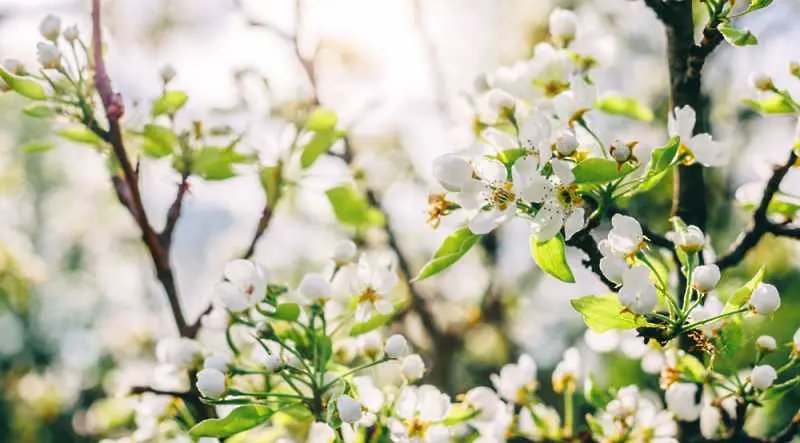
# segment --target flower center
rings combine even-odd
[[[429,424],[417,418],[412,419],[407,422],[408,433],[408,437],[412,437],[424,438],[427,430],[429,426]]]
[[[379,297],[377,291],[371,287],[366,287],[361,293],[358,298],[358,303],[367,302],[373,303],[378,301]]]
[[[495,186],[491,188],[489,199],[493,205],[502,211],[504,211],[508,208],[510,204],[516,201],[516,195],[512,192],[513,182],[507,181],[500,186]]]
[[[552,80],[543,84],[544,93],[546,97],[551,98],[569,89],[570,85],[567,83],[556,80]]]
[[[582,204],[583,200],[577,192],[577,188],[573,185],[559,185],[556,187],[555,194],[556,200],[560,203],[562,207],[567,208],[571,208],[578,205]]]
[[[444,193],[441,194],[430,194],[428,200],[427,223],[435,228],[439,226],[442,217],[448,214],[455,204],[447,199]]]

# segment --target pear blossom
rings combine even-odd
[[[197,388],[204,397],[217,398],[223,395],[226,390],[226,378],[224,373],[216,369],[211,368],[207,368],[197,372],[197,380],[196,384]]]
[[[391,292],[398,282],[398,277],[393,266],[387,266],[379,262],[375,256],[362,255],[357,265],[355,278],[352,284],[352,291],[355,295],[357,303],[355,318],[359,322],[368,320],[374,313],[383,314],[390,314],[394,308],[393,304],[389,298]]]
[[[577,193],[577,187],[572,184],[574,177],[568,162],[553,159],[551,163],[554,174],[547,178],[540,176],[535,177],[524,195],[529,201],[542,204],[531,221],[532,235],[540,242],[548,240],[557,234],[563,226],[566,240],[570,238],[583,227],[585,210],[581,207],[583,200]]]
[[[8,58],[3,61],[3,68],[8,72],[15,75],[22,75],[25,71],[24,65],[21,61],[12,58]]]
[[[468,406],[478,411],[478,415],[473,420],[484,422],[494,420],[499,409],[503,408],[504,404],[495,391],[485,386],[478,386],[466,392],[463,402]]]
[[[231,356],[224,354],[214,354],[204,359],[203,369],[215,369],[221,372],[226,372],[228,367],[231,363]]]
[[[550,98],[555,97],[567,89],[570,83],[570,77],[576,68],[568,52],[557,48],[548,43],[543,42],[534,46],[533,55],[527,65],[528,75],[534,85],[539,86],[536,96]],[[560,118],[569,119],[572,114],[566,116],[561,112],[557,112]],[[568,103],[575,103],[574,96],[564,101],[564,105]],[[561,106],[561,110],[565,111],[573,106]]]
[[[333,428],[325,422],[314,422],[309,429],[307,443],[333,443],[336,439],[336,434]]]
[[[699,418],[700,420],[700,426],[701,434],[707,439],[711,440],[719,437],[722,419],[722,414],[719,408],[710,404],[704,404],[701,410]]]
[[[697,307],[692,310],[689,315],[689,320],[692,322],[697,322],[716,317],[722,313],[724,309],[724,304],[720,301],[718,297],[711,295],[707,295],[704,304]],[[719,319],[705,324],[699,328],[706,336],[711,337],[725,325],[726,319]]]
[[[555,148],[558,153],[563,156],[569,156],[573,154],[579,147],[579,143],[577,139],[573,130],[567,129],[558,134],[554,143]]]
[[[424,362],[419,354],[412,354],[405,357],[401,360],[401,372],[404,378],[409,382],[413,382],[422,378],[425,371],[425,366]]]
[[[591,109],[597,99],[597,91],[596,86],[588,83],[580,76],[574,76],[569,79],[570,88],[556,95],[552,100],[552,104],[555,110],[557,117],[571,127],[573,121],[583,118],[583,115]]]
[[[497,116],[500,117],[511,115],[516,105],[516,100],[510,93],[498,88],[494,88],[489,91],[487,95],[487,102],[492,113]]]
[[[566,9],[556,8],[551,13],[549,17],[549,29],[552,36],[557,39],[566,43],[574,39],[578,25],[577,18],[574,12]]]
[[[698,292],[705,293],[714,289],[720,280],[721,274],[718,266],[714,264],[709,264],[707,265],[702,265],[695,268],[692,277],[692,285]]]
[[[569,348],[565,352],[562,360],[556,366],[552,375],[552,382],[555,392],[558,393],[573,389],[580,377],[582,370],[581,366],[582,364],[580,355],[577,349],[573,348]]]
[[[696,421],[699,417],[701,406],[695,402],[695,398],[699,387],[693,383],[688,383],[678,382],[671,385],[667,389],[665,397],[668,409],[680,420],[685,421]]]
[[[780,307],[781,301],[777,288],[771,284],[761,283],[753,292],[750,298],[749,303],[755,313],[761,315],[769,315],[775,312]]]
[[[598,242],[598,248],[603,256],[600,260],[599,265],[601,271],[606,278],[612,282],[620,285],[622,282],[623,275],[629,267],[624,258],[620,256],[611,246],[611,245],[608,239]]]
[[[635,218],[620,214],[614,214],[611,220],[612,228],[609,232],[608,237],[608,244],[612,253],[619,256],[626,257],[636,254],[644,245],[644,237],[641,226]]]
[[[383,341],[381,335],[378,331],[371,331],[371,332],[361,335],[358,338],[360,352],[365,356],[371,359],[375,359],[383,348]]]
[[[406,339],[403,335],[398,334],[394,334],[387,339],[385,345],[385,351],[387,356],[391,358],[401,358],[406,356],[410,353],[410,349],[408,343]]]
[[[358,425],[364,427],[370,427],[374,425],[377,420],[377,414],[379,414],[384,405],[384,395],[382,391],[376,387],[371,377],[367,376],[359,376],[353,378],[353,384],[358,395],[359,402],[362,406],[362,418],[358,421]]]
[[[649,279],[650,271],[645,265],[637,264],[623,272],[622,281],[622,286],[618,292],[619,296],[620,302],[632,312],[636,314],[645,314],[651,312],[658,302],[656,289]]]
[[[357,248],[354,242],[350,240],[342,240],[335,246],[333,254],[331,258],[337,265],[342,266],[347,264],[351,262],[355,259],[357,252]]]
[[[619,140],[615,140],[611,145],[609,149],[609,152],[612,158],[619,163],[623,163],[627,161],[631,158],[632,152],[630,146]]]
[[[642,394],[635,385],[621,388],[603,411],[594,416],[596,422],[599,426],[600,435],[593,435],[601,441],[607,442],[616,441],[628,441],[637,442],[650,441],[662,443],[677,443],[678,428],[671,413],[663,408],[660,403],[648,396]]]
[[[37,44],[37,58],[43,69],[58,69],[61,65],[61,60],[62,54],[58,47],[50,43],[41,42]]]
[[[519,358],[517,363],[509,363],[502,367],[499,374],[492,374],[490,378],[495,389],[501,397],[508,401],[521,405],[525,405],[531,401],[531,395],[535,390],[537,386],[537,367],[535,361],[528,354],[523,354]]]
[[[777,342],[774,337],[767,335],[762,335],[757,338],[755,343],[758,350],[762,352],[774,352],[777,348]]]
[[[194,340],[183,337],[171,337],[160,340],[156,347],[156,356],[159,363],[170,366],[176,369],[181,370],[188,369],[194,366],[195,363],[199,363],[200,353],[200,345]]]
[[[355,399],[347,395],[341,395],[336,401],[336,406],[341,420],[346,423],[354,423],[360,420],[363,416],[362,405]]]
[[[175,69],[172,65],[168,64],[163,66],[159,72],[159,74],[164,84],[166,84],[170,82],[176,77],[177,73]]]
[[[55,42],[58,38],[60,34],[61,30],[61,19],[57,16],[50,14],[45,17],[41,22],[39,26],[39,31],[42,36],[46,39]]]
[[[706,242],[705,236],[701,229],[694,225],[689,225],[685,230],[671,231],[667,236],[678,246],[688,252],[697,252],[702,250]]]
[[[308,304],[323,304],[332,296],[332,289],[330,284],[328,278],[321,274],[317,273],[308,273],[303,276],[297,290],[298,294],[303,301]]]
[[[774,84],[772,78],[768,75],[762,72],[752,72],[748,77],[748,82],[751,87],[759,91],[763,91],[764,92],[772,90],[774,88]]]
[[[76,41],[79,37],[79,31],[77,25],[74,25],[67,27],[63,30],[62,35],[67,42],[72,43]]]
[[[690,150],[696,160],[705,166],[710,167],[715,167],[724,165],[725,161],[725,154],[724,147],[717,142],[713,141],[711,135],[705,133],[693,135],[696,122],[696,112],[691,106],[687,105],[681,108],[677,108],[669,115],[668,128],[671,137],[679,136],[681,145]]]
[[[267,278],[261,267],[248,260],[236,259],[226,264],[223,273],[227,281],[218,283],[214,290],[217,299],[228,309],[233,312],[241,312],[254,306],[265,298],[267,286]]]
[[[433,173],[438,182],[447,190],[453,192],[460,192],[473,180],[473,169],[468,160],[460,155],[454,154],[445,154],[434,159],[433,168]]]
[[[753,387],[757,389],[764,390],[773,385],[777,377],[777,372],[771,365],[759,365],[754,367],[750,375],[750,381]]]
[[[395,406],[395,416],[390,420],[389,425],[392,441],[402,443],[422,442],[443,443],[450,441],[450,430],[440,422],[446,417],[450,409],[451,403],[450,398],[432,385],[423,385],[418,387],[414,386],[406,386],[400,393]]]

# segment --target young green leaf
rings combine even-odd
[[[589,404],[598,409],[603,409],[607,406],[609,402],[613,400],[614,396],[608,389],[604,389],[599,386],[593,374],[588,374],[588,378],[584,384],[584,398]]]
[[[26,143],[19,148],[25,153],[39,153],[48,151],[54,148],[56,145],[53,141],[47,140],[35,140]]]
[[[435,252],[432,258],[422,269],[412,281],[417,281],[425,279],[441,272],[461,259],[479,240],[481,236],[473,233],[466,227],[462,227],[449,235]]]
[[[330,129],[332,130],[317,131],[303,148],[301,156],[301,167],[305,169],[311,166],[317,159],[321,155],[329,151],[332,145],[338,140],[342,138],[345,134],[344,132],[336,129]]]
[[[755,35],[750,31],[736,28],[728,23],[722,23],[716,28],[721,32],[725,39],[729,43],[735,46],[740,46],[755,45],[759,43]]]
[[[753,292],[763,280],[765,269],[763,265],[756,274],[743,286],[735,291],[734,292],[727,301],[723,311],[724,313],[731,312],[738,309],[746,303],[750,298]]]
[[[39,103],[31,103],[23,108],[22,112],[26,115],[33,118],[51,118],[57,115],[57,111],[47,105]]]
[[[590,295],[571,300],[570,302],[574,309],[582,315],[587,326],[591,329],[597,332],[603,332],[614,329],[633,329],[637,327],[645,325],[646,321],[642,317],[638,317],[624,308],[616,294],[607,294],[600,296]]]
[[[770,5],[774,0],[752,0],[750,4],[745,11],[738,15],[743,15],[757,10],[762,9]]]
[[[283,190],[281,182],[282,172],[282,165],[279,161],[278,165],[260,168],[260,179],[262,187],[265,191],[267,199],[267,204],[269,209],[274,210],[281,196]]]
[[[758,112],[764,114],[794,114],[800,111],[784,96],[779,94],[775,94],[762,99],[745,99],[741,102]]]
[[[157,117],[161,115],[174,115],[188,102],[188,95],[182,91],[166,91],[152,103],[151,112],[152,117]]]
[[[56,134],[72,142],[92,145],[99,146],[103,146],[105,143],[103,139],[99,136],[84,126],[82,125],[73,125],[61,129],[56,132]]]
[[[289,321],[295,321],[299,318],[300,314],[300,308],[298,304],[294,303],[283,303],[277,306],[276,311],[273,315],[273,317],[280,320]]]
[[[595,107],[600,110],[609,114],[622,116],[637,120],[648,122],[652,121],[654,116],[652,110],[639,102],[633,98],[616,95],[608,95],[595,102]]]
[[[178,139],[171,129],[157,124],[146,124],[143,129],[144,141],[143,146],[143,150],[146,155],[157,158],[163,157],[171,154],[178,143]]]
[[[573,274],[566,259],[566,250],[564,238],[559,234],[546,241],[538,242],[533,235],[530,239],[530,247],[533,258],[542,270],[562,281],[569,283],[575,283]]]
[[[45,90],[39,82],[31,78],[15,75],[8,72],[0,66],[0,76],[10,89],[14,91],[20,95],[33,100],[46,100],[46,95]]]
[[[651,155],[650,163],[644,180],[637,190],[639,192],[643,192],[653,188],[667,175],[673,163],[676,159],[679,152],[680,142],[679,137],[673,137],[663,146],[654,149]]]
[[[601,158],[589,158],[578,163],[572,170],[575,177],[574,184],[602,184],[617,179],[626,175],[634,169],[633,166],[627,163],[621,165],[613,160]]]
[[[235,176],[234,165],[248,162],[248,158],[228,147],[221,147],[207,146],[193,152],[193,156],[191,164],[191,171],[195,174],[206,180],[224,180]]]
[[[309,116],[305,126],[307,130],[318,132],[331,130],[335,128],[338,122],[338,117],[332,110],[322,107],[316,107]]]
[[[238,407],[225,417],[218,419],[208,419],[201,422],[192,427],[189,432],[190,436],[194,438],[206,437],[225,438],[258,426],[268,420],[273,412],[266,406],[254,405],[245,405]]]
[[[350,329],[349,334],[352,338],[372,331],[381,327],[392,321],[396,315],[406,308],[406,302],[401,302],[394,305],[394,309],[391,313],[385,314],[378,314],[374,315],[367,320],[362,322],[356,323]]]
[[[333,208],[334,213],[338,221],[344,224],[358,228],[370,225],[382,225],[385,221],[382,213],[376,209],[371,207],[364,196],[357,192],[352,186],[344,185],[326,190],[326,194]]]

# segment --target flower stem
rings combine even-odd
[[[725,313],[712,317],[692,323],[681,328],[684,331],[690,331],[697,328],[724,318],[728,317],[742,313],[747,312],[749,308],[745,307],[737,310]]]

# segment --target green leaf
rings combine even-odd
[[[624,116],[633,119],[648,122],[652,121],[654,116],[652,110],[639,102],[633,98],[616,95],[608,95],[603,98],[596,101],[594,105],[598,109],[609,114]]]
[[[259,174],[262,187],[265,191],[267,199],[267,208],[274,210],[282,194],[282,164],[278,163],[276,166],[262,167]]]
[[[752,0],[750,4],[747,9],[738,15],[743,15],[757,10],[762,9],[770,5],[774,0]]]
[[[89,129],[82,125],[73,125],[60,129],[56,134],[72,142],[99,146],[103,146],[105,143],[103,139]]]
[[[208,437],[225,438],[258,426],[268,420],[273,413],[267,406],[249,405],[244,405],[236,408],[229,414],[223,418],[217,419],[207,419],[197,424],[190,429],[189,433],[193,438]]]
[[[211,146],[205,147],[193,152],[193,156],[191,164],[191,171],[195,174],[206,180],[223,180],[236,176],[233,165],[247,162],[248,158],[238,153],[229,147],[216,147]]]
[[[394,309],[391,313],[385,314],[374,315],[365,321],[354,324],[349,331],[349,335],[352,337],[358,336],[372,331],[381,327],[393,320],[395,316],[406,308],[406,302],[400,302],[395,304]]]
[[[639,192],[646,191],[654,187],[666,176],[677,157],[679,152],[680,142],[679,137],[673,137],[668,141],[666,145],[656,148],[653,150],[645,179],[638,189]]]
[[[22,145],[20,148],[24,153],[39,153],[48,151],[52,149],[56,146],[55,142],[48,140],[33,140],[35,141],[30,141]]]
[[[441,272],[461,259],[479,240],[481,236],[473,233],[466,227],[462,227],[449,235],[435,252],[433,256],[412,281],[417,281],[425,279]]]
[[[722,23],[716,28],[721,32],[725,39],[729,43],[735,46],[741,46],[754,45],[758,44],[758,40],[754,34],[751,31],[739,29],[727,23]]]
[[[616,294],[607,294],[600,296],[590,295],[574,299],[570,302],[574,309],[582,315],[587,326],[591,329],[597,332],[603,332],[614,329],[633,329],[646,324],[646,322],[641,316],[637,316],[626,310],[620,302]]]
[[[548,240],[543,242],[538,242],[534,236],[530,236],[530,245],[532,256],[541,269],[556,278],[564,282],[571,283],[575,282],[573,274],[566,259],[566,251],[565,242],[563,237],[560,233]]]
[[[283,303],[277,306],[276,311],[272,316],[280,320],[289,321],[295,321],[299,318],[301,310],[299,305],[295,303]]]
[[[153,117],[157,117],[161,115],[173,115],[179,111],[180,109],[184,107],[188,100],[188,95],[182,91],[166,91],[152,103],[151,114]]]
[[[46,99],[46,94],[44,89],[39,82],[31,78],[19,76],[10,73],[1,67],[0,68],[0,75],[10,89],[27,98],[34,100],[42,100]]]
[[[765,267],[762,266],[756,274],[743,286],[735,291],[734,292],[727,301],[723,311],[723,313],[731,312],[740,308],[746,303],[748,302],[753,292],[761,283],[763,279],[765,271]]]
[[[791,102],[784,96],[779,94],[775,94],[762,99],[746,99],[742,100],[743,103],[759,113],[766,114],[796,114],[798,111]]]
[[[331,130],[335,128],[338,122],[338,117],[332,110],[322,107],[316,107],[309,116],[305,126],[307,130],[318,132]]]
[[[614,399],[614,395],[606,389],[602,389],[598,384],[593,374],[590,373],[584,385],[584,397],[586,401],[596,409],[605,409],[609,402]]]
[[[157,158],[163,157],[171,154],[178,143],[178,138],[171,129],[157,124],[145,124],[143,131],[144,139],[143,150],[146,155]]]
[[[30,117],[37,118],[50,118],[56,116],[57,112],[52,108],[47,105],[39,103],[31,103],[23,108],[22,112],[26,115]]]
[[[451,407],[447,415],[442,422],[443,425],[448,426],[454,426],[468,421],[480,415],[481,411],[477,409],[468,406],[462,403],[454,403]]]
[[[782,383],[776,384],[772,386],[766,390],[762,398],[765,401],[777,399],[790,392],[795,391],[800,383],[800,376],[793,377],[794,378]]]
[[[574,184],[602,184],[617,179],[626,175],[634,169],[630,164],[626,163],[621,165],[613,160],[601,158],[589,158],[578,163],[572,170],[575,177]]]
[[[509,149],[498,152],[496,156],[493,156],[493,158],[499,161],[509,168],[520,158],[524,156],[527,152],[527,150],[522,148],[512,148],[514,149]]]
[[[382,213],[378,210],[370,206],[365,197],[351,186],[345,185],[326,190],[326,194],[332,206],[337,220],[343,224],[359,228],[369,225],[382,225],[385,221]]]
[[[319,360],[324,367],[330,359],[332,355],[332,342],[330,337],[321,333],[317,335],[315,341],[316,348],[316,352]]]
[[[332,130],[322,131],[316,132],[309,142],[304,146],[301,156],[301,167],[305,169],[311,166],[317,159],[320,156],[328,151],[334,143],[346,134],[342,131],[334,129]]]

